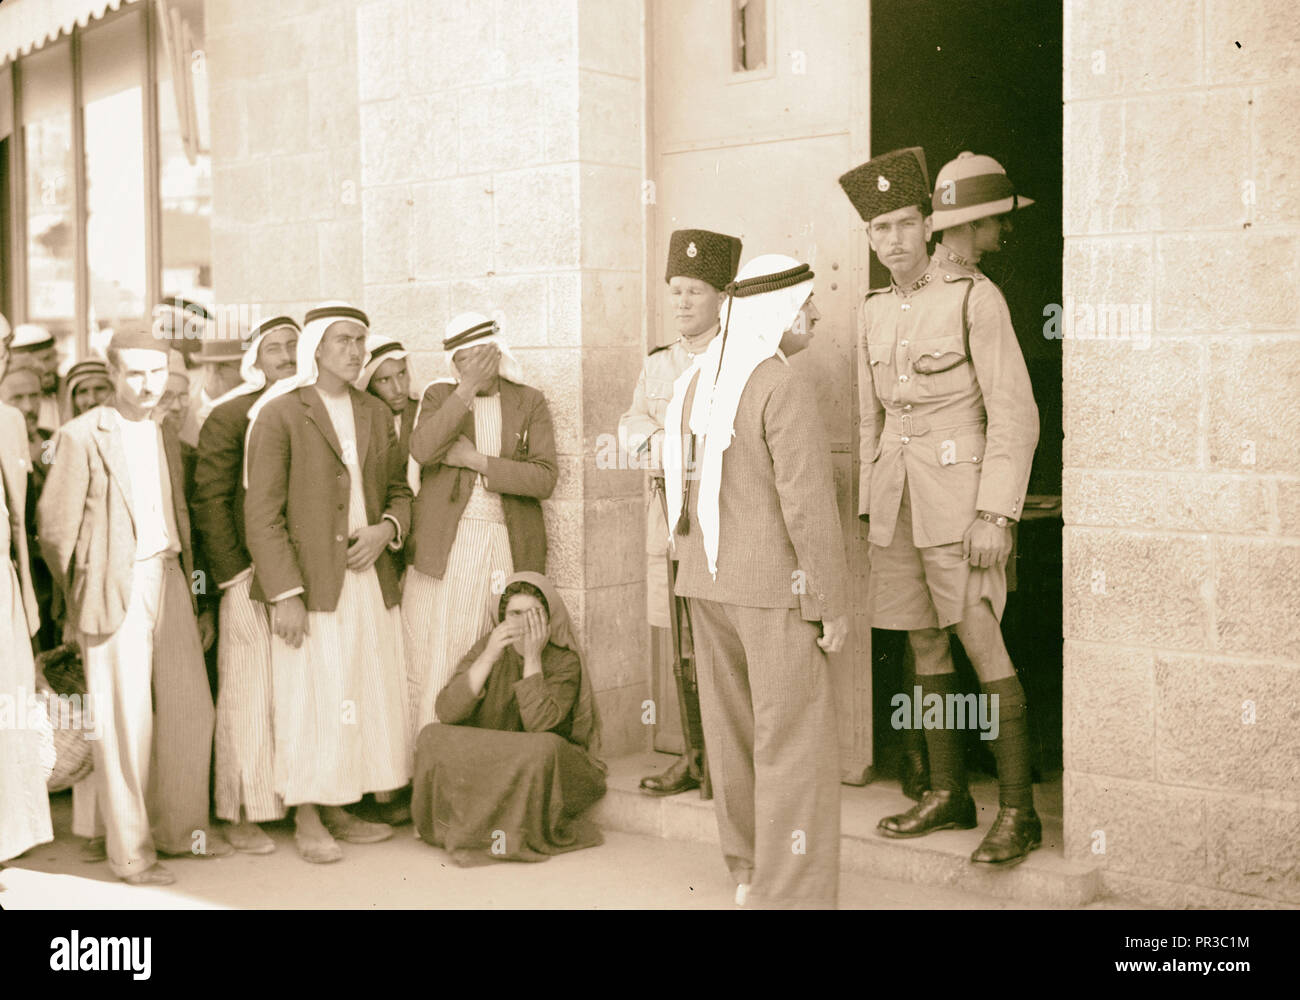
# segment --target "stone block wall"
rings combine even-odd
[[[640,473],[596,468],[601,434],[613,434],[635,386],[643,342],[643,14],[640,0],[361,0],[356,15],[360,150],[360,244],[363,297],[375,328],[399,337],[412,350],[417,383],[445,374],[439,345],[448,318],[467,310],[497,317],[530,382],[546,393],[555,423],[561,475],[555,494],[544,504],[549,544],[548,571],[557,582],[584,641],[603,717],[607,753],[627,752],[649,744],[640,706],[650,691],[644,622],[644,505]]]
[[[1110,322],[1079,323],[1065,345],[1065,832],[1068,857],[1101,866],[1111,889],[1161,905],[1223,906],[1300,904],[1300,448],[1300,194],[1300,31],[1289,6],[1265,0],[1067,0],[1065,24],[1065,301]]]
[[[357,91],[356,0],[296,0],[268,3],[253,0],[206,0],[205,11],[209,76],[213,181],[213,252],[215,289],[218,302],[258,305],[266,316],[285,311],[300,318],[305,309],[325,299],[361,300],[363,292],[359,99]]]

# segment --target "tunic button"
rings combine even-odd
[[[343,536],[341,535],[336,535],[336,542],[340,542],[340,544],[343,540]]]
[[[976,455],[977,456],[972,456],[972,462],[977,463],[979,463],[981,460],[980,456]]]
[[[902,407],[904,411],[910,412],[912,408],[912,404],[906,404]]]
[[[899,382],[908,382],[908,375],[904,374],[899,376]]]
[[[901,308],[904,312],[911,308],[910,303],[905,302],[901,304]]]
[[[908,346],[909,342],[906,338],[900,342],[900,346],[904,347]]]
[[[903,435],[905,436],[901,436],[900,440],[902,444],[908,444],[910,440],[909,436]]]

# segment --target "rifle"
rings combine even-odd
[[[688,687],[696,698],[693,664],[693,656],[683,655],[682,628],[683,619],[689,629],[689,606],[684,598],[679,598],[675,593],[675,563],[670,549],[665,555],[670,605],[670,621],[673,650],[673,673],[676,684],[684,750],[690,761],[697,753],[700,774],[696,775],[701,783],[701,798],[712,799],[712,789],[704,746],[694,746],[694,738],[686,706]],[[664,479],[659,476],[651,476],[651,490],[658,496],[664,516],[664,523],[668,524],[668,511]]]

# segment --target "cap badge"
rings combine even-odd
[[[695,243],[693,241],[689,243],[686,252],[688,257],[693,258],[698,255],[698,249]]]
[[[877,187],[881,192],[885,192],[889,190],[891,186],[890,182],[884,175],[879,175],[877,181]]]

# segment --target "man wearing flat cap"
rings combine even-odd
[[[740,239],[698,228],[674,231],[670,239],[666,277],[672,316],[678,337],[673,343],[652,350],[642,366],[631,407],[619,422],[620,445],[631,466],[651,471],[651,498],[647,513],[647,619],[659,635],[671,628],[676,689],[682,721],[683,755],[663,773],[643,777],[639,788],[648,795],[668,796],[704,785],[701,797],[711,797],[704,760],[704,746],[687,603],[671,595],[673,565],[668,556],[668,530],[661,460],[664,418],[676,379],[691,366],[718,333],[720,308],[726,300],[725,287],[735,279],[742,247]]]
[[[147,327],[131,325],[116,329],[107,354],[115,395],[110,404],[95,407],[65,424],[53,439],[53,459],[38,509],[41,548],[65,600],[68,618],[83,652],[87,690],[96,719],[93,774],[74,788],[74,831],[96,840],[95,806],[104,824],[106,856],[113,872],[130,884],[169,884],[173,875],[157,863],[157,853],[213,857],[231,853],[231,848],[207,829],[213,712],[191,586],[190,524],[183,489],[179,442],[149,416],[164,392],[167,375],[166,348]]]
[[[869,521],[872,627],[907,631],[923,698],[959,694],[947,630],[959,638],[997,715],[998,729],[991,746],[998,765],[1001,809],[971,861],[993,867],[1016,864],[1041,843],[1041,824],[1034,810],[1025,697],[1001,636],[1000,619],[1007,598],[1006,563],[1011,547],[1011,524],[1022,512],[1039,424],[1027,371],[1002,293],[980,273],[950,274],[925,248],[932,231],[931,193],[922,150],[914,147],[883,154],[840,177],[840,184],[866,224],[871,246],[893,277],[890,286],[871,290],[861,308],[859,336],[860,450],[859,515]],[[879,833],[894,838],[918,837],[940,829],[977,827],[977,811],[966,782],[962,732],[943,727],[925,729],[932,787],[910,811],[881,820]]]
[[[984,254],[1000,252],[1012,228],[1012,212],[1033,204],[1034,200],[1017,193],[1003,167],[994,158],[965,151],[942,168],[936,178],[933,200],[933,230],[941,241],[935,246],[935,254],[945,272],[956,274],[982,274],[980,262]]]

